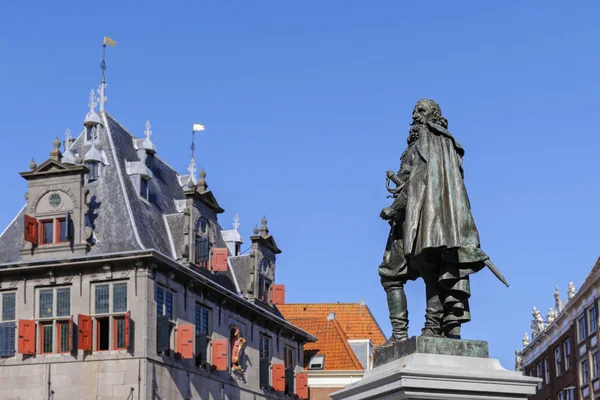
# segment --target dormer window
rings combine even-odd
[[[140,177],[140,192],[139,194],[143,199],[148,200],[149,194],[149,179],[145,177]]]
[[[319,354],[313,356],[309,362],[308,369],[311,370],[320,370],[324,369],[324,363],[325,355]]]
[[[39,222],[39,229],[40,245],[48,245],[53,244],[68,243],[70,238],[68,217],[61,217],[63,218],[45,219],[41,219]]]
[[[100,178],[100,162],[96,161],[89,161],[85,163],[85,166],[89,169],[88,176],[88,180],[89,182],[94,181]]]

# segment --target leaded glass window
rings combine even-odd
[[[48,318],[53,316],[53,290],[52,289],[48,290],[40,290],[40,310],[39,312],[40,318]]]
[[[123,312],[127,311],[127,283],[118,283],[113,285],[113,312]]]
[[[126,347],[125,342],[126,329],[125,324],[125,319],[123,318],[117,318],[119,319],[115,319],[116,327],[116,335],[115,339],[116,339],[115,347],[118,349],[122,349]]]
[[[157,317],[163,316],[164,314],[163,305],[164,307],[164,289],[160,287],[157,287],[156,292],[157,312]]]
[[[58,324],[58,326],[60,339],[59,344],[59,352],[64,353],[69,351],[69,322],[62,322]]]
[[[16,319],[16,293],[6,293],[2,295],[2,321],[10,321]]]
[[[261,360],[265,360],[269,359],[270,351],[269,346],[270,342],[269,337],[263,334],[260,334],[259,350],[260,358]]]
[[[208,334],[209,332],[210,309],[204,307],[196,304],[195,317],[195,330],[196,334]]]
[[[52,347],[53,341],[53,325],[51,324],[44,324],[46,325],[42,325],[42,334],[43,338],[42,343],[42,353],[52,353],[53,349]]]
[[[166,292],[165,303],[165,308],[166,314],[169,318],[171,321],[173,318],[173,294],[172,292],[167,290]]]
[[[109,285],[97,285],[95,288],[95,314],[109,313]]]
[[[57,290],[57,316],[70,316],[70,288],[61,288]]]

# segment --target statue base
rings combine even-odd
[[[490,400],[526,399],[536,393],[536,386],[540,379],[522,375],[521,373],[504,369],[497,360],[488,358],[488,342],[439,338],[413,337],[406,341],[376,348],[374,360],[375,368],[366,371],[362,380],[347,386],[343,389],[330,395],[333,400],[364,400],[368,399],[387,400],[396,399],[417,400],[463,400],[467,399]]]

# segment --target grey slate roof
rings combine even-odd
[[[154,249],[176,261],[181,260],[181,253],[184,237],[184,215],[177,209],[176,202],[185,200],[181,183],[187,183],[189,175],[181,175],[156,155],[146,155],[154,158],[148,165],[153,177],[149,182],[149,200],[142,199],[138,194],[134,183],[126,171],[126,163],[144,161],[139,155],[145,156],[145,151],[136,149],[139,140],[132,135],[108,113],[100,113],[101,120],[106,129],[102,129],[96,142],[96,146],[105,156],[106,165],[104,166],[101,179],[85,183],[88,189],[89,221],[93,228],[95,242],[90,251],[89,255],[98,255],[146,249]],[[19,251],[22,247],[25,209],[23,209],[0,237],[0,264],[18,262],[20,258]],[[205,274],[222,286],[236,293],[239,293],[234,270],[214,273],[198,268],[198,272]],[[85,140],[85,129],[71,146],[70,151],[74,154],[83,155],[90,151],[93,143]],[[217,229],[216,247],[226,247],[220,225]]]

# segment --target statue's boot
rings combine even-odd
[[[387,288],[386,293],[388,306],[392,328],[392,335],[385,345],[396,342],[401,342],[408,339],[408,319],[407,300],[403,286],[399,287]]]
[[[443,315],[444,315],[442,303],[440,297],[440,293],[441,289],[437,283],[437,278],[435,281],[432,279],[426,279],[426,293],[427,301],[424,327],[422,330],[422,336],[431,337],[439,337],[443,336],[442,327]]]
[[[451,325],[444,327],[445,335],[447,338],[456,339],[461,339],[461,326],[458,322],[456,325]]]

